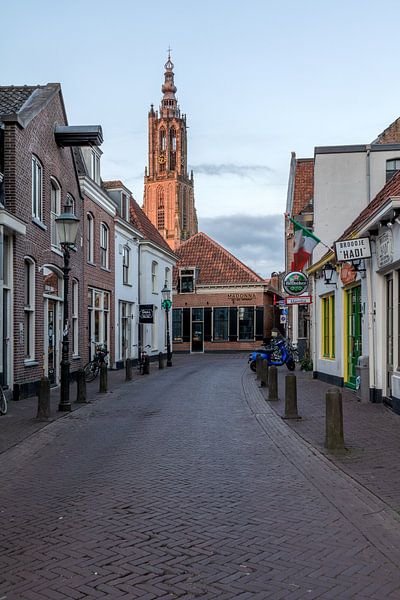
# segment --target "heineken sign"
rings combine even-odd
[[[284,289],[289,295],[293,295],[298,296],[305,292],[308,288],[308,280],[307,276],[303,273],[299,271],[294,271],[287,274],[284,279],[283,284]]]

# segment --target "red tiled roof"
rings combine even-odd
[[[221,285],[255,283],[268,283],[219,244],[204,233],[199,232],[181,244],[175,252],[179,259],[174,270],[174,283],[177,284],[178,269],[186,267],[197,267],[199,270],[199,275],[197,281],[200,285]]]
[[[107,189],[114,189],[125,188],[124,184],[119,180],[111,180],[109,181],[104,181],[102,182],[104,187]]]
[[[339,240],[344,239],[354,232],[359,231],[362,227],[386,202],[391,197],[400,196],[400,171],[398,171],[386,184],[369,204],[356,218],[340,237]]]
[[[313,199],[314,189],[314,158],[308,159],[296,159],[296,165],[295,180],[294,184],[293,201],[291,216],[294,217],[300,213],[309,203]]]
[[[154,226],[134,199],[131,196],[130,203],[130,209],[131,221],[134,226],[141,232],[146,239],[151,241],[155,243],[162,248],[167,250],[171,253],[172,251],[168,244],[159,232]]]

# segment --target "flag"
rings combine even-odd
[[[290,217],[288,218],[294,226],[294,252],[292,266],[292,271],[301,271],[308,261],[315,247],[320,241],[311,231],[300,224]]]

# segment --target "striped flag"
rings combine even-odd
[[[294,252],[292,265],[291,267],[293,271],[301,271],[310,258],[313,250],[321,240],[313,234],[313,232],[306,228],[290,217],[288,218],[294,226]]]

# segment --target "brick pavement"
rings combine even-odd
[[[102,598],[115,599],[194,598],[297,600],[311,599],[398,600],[400,596],[400,525],[397,515],[293,432],[268,405],[241,357],[186,357],[177,367],[120,387],[112,400],[106,396],[47,426],[3,454],[0,466],[0,557],[0,598],[18,600]]]

